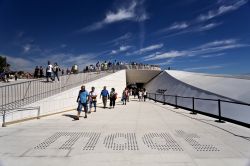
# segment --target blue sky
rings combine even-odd
[[[99,0],[33,0],[0,0],[0,56],[6,56],[13,69],[31,70],[37,65],[45,65],[47,61],[58,62],[61,66],[66,67],[76,64],[83,66],[105,60],[110,61],[124,61],[129,62],[133,61],[151,64],[158,64],[165,68],[169,66],[178,70],[212,73],[239,74],[250,73],[250,2],[246,0],[129,0],[107,0],[103,1]]]

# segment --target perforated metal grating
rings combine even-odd
[[[135,133],[113,133],[115,134],[111,134],[106,137],[105,138],[103,144],[104,144],[106,148],[114,150],[130,150],[134,151],[135,150],[139,150],[138,144],[136,138]]]
[[[142,139],[143,139],[143,143],[148,146],[148,147],[152,149],[156,149],[160,151],[170,151],[168,150],[177,151],[183,151],[183,150],[175,140],[167,133],[147,133],[149,134],[145,134]]]
[[[44,149],[48,147],[53,143],[60,137],[65,134],[62,132],[58,132],[52,135],[52,136],[48,138],[43,142],[36,146],[34,149]]]
[[[87,138],[88,140],[84,147],[83,146],[83,150],[94,150],[94,149],[101,134],[102,133],[86,132],[57,132],[34,148],[35,149],[45,149],[47,148],[54,143],[61,137],[69,137],[67,141],[62,144],[63,145],[59,147],[59,149],[66,150],[70,150],[75,143],[80,139],[78,138]]]
[[[94,150],[95,147],[100,137],[101,133],[95,133],[91,132],[93,133],[85,133],[84,137],[85,137],[89,138],[87,143],[83,148],[83,150]]]
[[[197,151],[206,151],[219,152],[220,150],[213,145],[200,144],[199,142],[194,139],[200,139],[200,137],[196,134],[189,134],[181,130],[176,130],[177,136],[181,137],[181,138],[185,139],[185,141],[189,144]]]

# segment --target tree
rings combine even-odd
[[[0,72],[3,72],[5,67],[7,66],[6,58],[1,56],[0,57]]]

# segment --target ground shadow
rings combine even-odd
[[[77,116],[76,115],[68,114],[63,114],[62,116],[68,117],[74,119],[72,120],[77,120]],[[80,117],[82,117],[81,115]]]

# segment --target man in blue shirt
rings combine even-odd
[[[85,90],[85,86],[81,86],[81,90],[79,92],[77,99],[78,106],[77,111],[78,111],[76,120],[79,120],[80,115],[82,111],[82,107],[84,107],[84,110],[85,114],[84,118],[87,118],[88,105],[89,97],[89,93]]]
[[[101,90],[100,99],[102,96],[103,106],[104,104],[104,109],[108,107],[105,106],[107,105],[107,101],[109,98],[109,93],[107,89],[106,90],[106,86],[105,85],[102,91]]]

